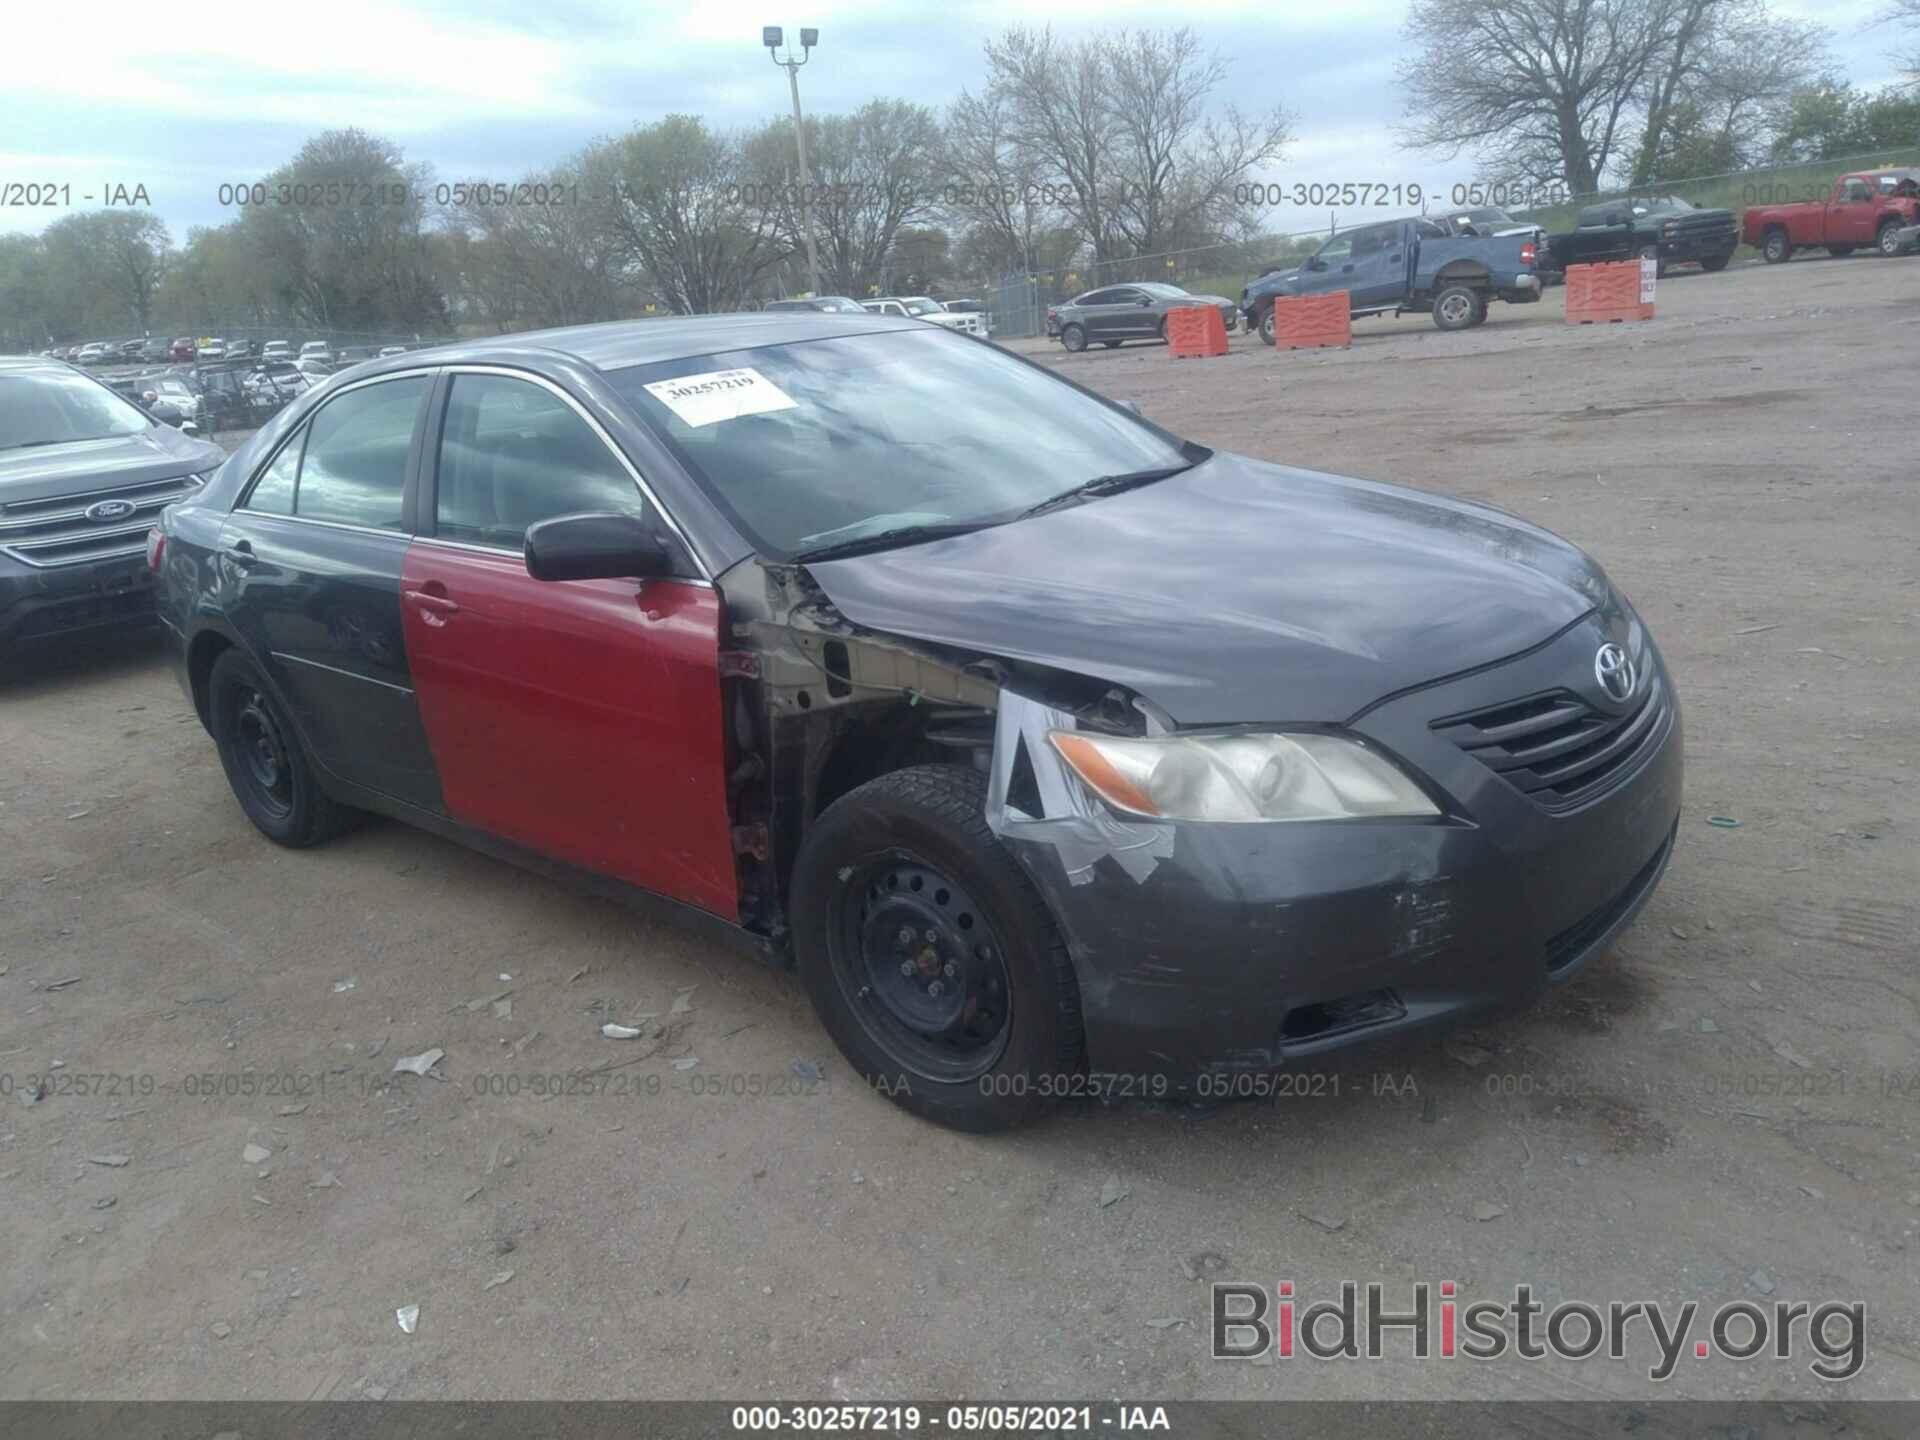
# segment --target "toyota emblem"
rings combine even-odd
[[[1632,660],[1620,645],[1609,642],[1599,648],[1595,655],[1594,666],[1596,678],[1604,693],[1615,702],[1625,702],[1634,693],[1636,678]]]
[[[125,499],[109,499],[100,501],[88,507],[84,513],[88,520],[98,523],[109,523],[124,519],[133,514],[137,507],[133,501]]]

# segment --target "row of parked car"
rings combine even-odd
[[[170,340],[147,337],[118,341],[96,341],[74,346],[55,346],[40,352],[47,358],[63,360],[91,368],[128,363],[190,364],[199,362],[237,359],[290,360],[330,365],[353,363],[361,359],[404,353],[410,347],[399,345],[336,348],[326,340],[307,341],[296,349],[291,341],[181,337]]]
[[[1556,234],[1491,206],[1335,230],[1313,255],[1296,265],[1271,267],[1244,289],[1237,303],[1215,295],[1192,295],[1172,284],[1140,283],[1101,287],[1047,310],[1048,332],[1076,353],[1094,342],[1113,348],[1133,339],[1164,339],[1167,311],[1178,306],[1220,305],[1229,331],[1236,317],[1273,344],[1273,303],[1277,298],[1346,291],[1353,316],[1428,312],[1443,331],[1469,328],[1485,321],[1491,302],[1532,303],[1572,265],[1640,259],[1653,261],[1660,275],[1679,265],[1696,265],[1708,273],[1724,270],[1743,241],[1770,263],[1783,263],[1801,248],[1822,248],[1839,257],[1867,247],[1887,256],[1920,251],[1920,169],[1891,168],[1843,174],[1825,199],[1748,208],[1742,217],[1727,209],[1697,207],[1679,195],[1626,196],[1580,209],[1570,230]]]

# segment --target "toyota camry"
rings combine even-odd
[[[798,968],[819,1016],[853,1067],[902,1106],[951,1126],[991,1130],[1028,1118],[1059,1093],[1191,1095],[1531,995],[1580,971],[1643,906],[1668,861],[1682,796],[1681,714],[1661,653],[1626,597],[1580,549],[1509,514],[1429,493],[1264,463],[1191,442],[1018,356],[912,319],[797,312],[612,324],[477,341],[367,362],[296,400],[160,521],[148,546],[185,686],[245,814],[273,842],[311,847],[374,811],[626,896],[655,896]]]

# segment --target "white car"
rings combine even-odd
[[[292,348],[289,342],[282,340],[267,341],[262,347],[261,360],[281,359],[290,360],[293,355]]]
[[[883,297],[861,303],[869,313],[916,318],[956,331],[982,337],[986,334],[983,318],[980,314],[960,314],[949,312],[937,300],[923,296]]]
[[[225,358],[226,352],[226,346],[224,340],[216,338],[212,338],[207,341],[196,346],[196,358],[200,360],[221,359]]]
[[[170,378],[161,378],[145,394],[150,395],[154,401],[170,405],[177,409],[185,420],[198,420],[200,413],[200,396],[181,380]]]
[[[109,347],[99,342],[93,342],[82,346],[75,358],[76,362],[82,365],[91,365],[100,363],[108,357]]]
[[[303,353],[297,361],[293,362],[300,373],[313,383],[317,383],[333,374],[333,368],[325,359]]]
[[[384,358],[407,353],[405,346],[392,345],[380,348],[377,358]]]
[[[324,341],[313,341],[302,344],[298,357],[302,361],[313,360],[323,363],[330,363],[333,357],[330,345]]]

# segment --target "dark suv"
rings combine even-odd
[[[152,579],[145,561],[146,535],[165,506],[195,492],[225,456],[221,448],[163,423],[103,383],[65,363],[42,359],[0,358],[0,653],[20,644],[84,629],[152,620]]]

